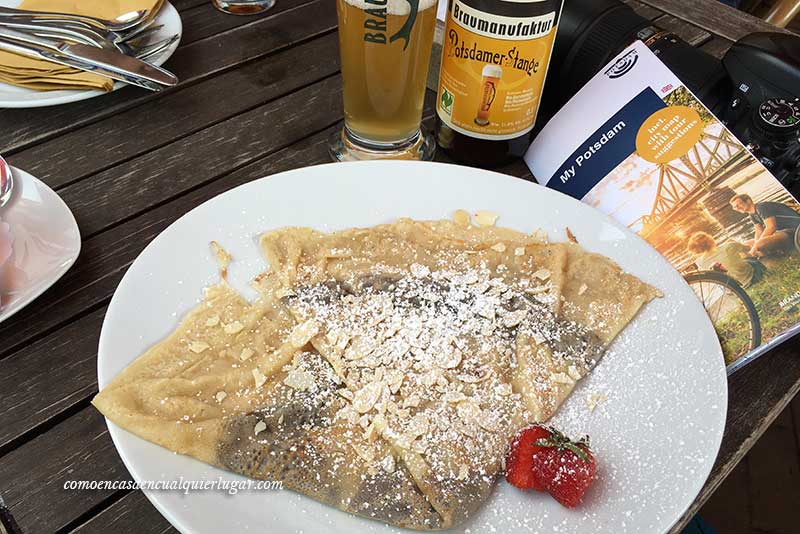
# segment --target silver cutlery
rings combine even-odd
[[[54,32],[58,32],[73,36],[79,34],[84,35],[89,38],[114,43],[125,42],[145,37],[162,29],[164,25],[154,25],[152,20],[128,31],[121,32],[91,27],[76,22],[28,18],[24,17],[4,18],[0,17],[0,25],[21,29],[36,30],[44,27]]]
[[[117,80],[155,91],[176,85],[178,81],[175,75],[164,69],[149,64],[139,59],[114,51],[89,45],[49,39],[7,28],[0,28],[0,49],[27,56],[52,62],[99,74]]]
[[[13,176],[10,167],[0,155],[0,208],[7,204],[11,198],[14,186]]]
[[[155,15],[151,10],[140,10],[127,13],[121,15],[112,20],[106,20],[88,16],[63,13],[31,11],[2,7],[0,10],[0,18],[5,18],[24,17],[47,20],[71,21],[75,21],[100,29],[123,32],[139,25],[148,20]]]
[[[69,26],[65,24],[32,22],[28,21],[22,22],[15,18],[13,22],[0,19],[0,28],[9,28],[41,37],[70,42],[84,44],[121,52],[127,55],[138,57],[143,48],[163,50],[177,40],[177,35],[152,43],[146,43],[146,39],[149,35],[162,29],[163,25],[151,26],[145,30],[133,32],[127,35],[81,27]],[[147,57],[155,55],[151,51]]]

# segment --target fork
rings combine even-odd
[[[176,34],[161,40],[150,43],[145,42],[147,35],[162,28],[162,25],[154,26],[144,31],[120,38],[118,42],[111,42],[105,39],[99,34],[71,29],[58,28],[40,24],[14,23],[0,22],[0,27],[7,27],[27,32],[37,36],[60,41],[85,44],[118,52],[142,59],[150,58],[157,55],[168,48],[180,39],[180,35]]]
[[[86,27],[80,24],[66,23],[53,21],[48,23],[32,20],[25,20],[20,17],[14,20],[0,20],[0,27],[6,27],[19,30],[43,37],[59,39],[66,39],[128,54],[124,43],[133,43],[136,39],[139,43],[145,37],[162,29],[164,25],[154,25],[138,28],[131,32],[123,33]]]

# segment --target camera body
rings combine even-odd
[[[786,187],[796,194],[800,186],[800,37],[777,33],[755,33],[745,37],[733,45],[721,61],[730,80],[731,95],[723,109],[716,112],[734,133]]]
[[[635,40],[642,40],[686,85],[761,161],[796,197],[800,190],[800,37],[788,34],[772,33],[757,33],[749,35],[734,44],[721,61],[690,45],[672,33],[659,28],[633,11],[631,7],[617,0],[569,0],[564,6],[552,60],[553,70],[545,92],[542,119],[547,120],[554,114],[613,57]]]

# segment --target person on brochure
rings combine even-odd
[[[748,255],[752,257],[759,258],[764,256],[785,253],[791,251],[795,240],[795,234],[800,223],[800,214],[786,204],[767,201],[755,203],[748,194],[738,194],[730,200],[730,205],[735,211],[748,215],[754,226],[755,238],[745,243],[749,246]]]

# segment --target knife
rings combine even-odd
[[[37,59],[42,59],[97,74],[154,91],[158,91],[166,87],[172,87],[178,83],[177,77],[168,71],[122,53],[82,44],[69,43],[41,37],[7,28],[0,28],[0,49]]]

